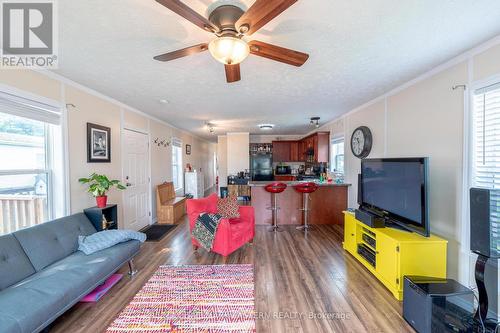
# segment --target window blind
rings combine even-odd
[[[53,106],[29,99],[17,96],[4,92],[0,92],[0,112],[5,113],[47,123],[58,125],[61,123],[61,109]]]
[[[473,186],[494,189],[500,189],[500,84],[496,84],[488,87],[476,90],[474,94],[473,105],[474,103],[473,122],[473,176]]]

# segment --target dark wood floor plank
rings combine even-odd
[[[103,332],[159,267],[164,264],[178,265],[189,264],[253,264],[255,271],[255,300],[257,315],[257,331],[267,333],[308,332],[413,332],[401,316],[401,304],[360,264],[342,249],[343,230],[339,225],[320,225],[306,235],[291,226],[285,227],[284,233],[269,233],[266,226],[257,226],[253,245],[248,244],[226,258],[203,250],[193,251],[190,240],[188,223],[185,218],[180,225],[159,242],[145,243],[135,261],[140,273],[131,278],[127,275],[105,296],[96,304],[77,304],[55,322],[50,332],[58,333]],[[310,314],[345,314],[348,319],[309,319]],[[126,266],[119,271],[126,274]],[[288,318],[274,318],[280,314]]]

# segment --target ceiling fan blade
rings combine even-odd
[[[256,2],[240,17],[236,23],[236,27],[238,31],[247,35],[251,35],[280,14],[299,0],[256,0]]]
[[[240,65],[238,64],[234,64],[236,65],[225,65],[226,78],[228,83],[231,83],[236,82],[241,80]]]
[[[209,21],[209,20],[202,16],[179,0],[156,0],[156,1],[169,9],[179,15],[196,25],[202,29],[211,32],[215,32],[219,29]]]
[[[249,45],[251,54],[263,57],[295,66],[300,67],[308,60],[309,56],[308,54],[281,47],[266,43],[258,41],[252,41],[248,43]]]
[[[160,55],[154,57],[154,59],[160,61],[164,61],[164,62],[187,56],[202,52],[208,50],[208,45],[207,43],[203,43],[197,45],[178,50]]]

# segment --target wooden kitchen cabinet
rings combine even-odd
[[[329,132],[317,132],[298,141],[272,141],[273,149],[273,162],[306,162],[309,153],[313,151],[313,157],[311,162],[329,162],[329,152],[330,144],[329,140],[330,134]]]
[[[330,142],[330,133],[328,132],[318,132],[315,141],[315,161],[318,162],[322,162],[327,163],[329,162]]]
[[[290,162],[299,162],[301,161],[301,157],[299,153],[299,142],[297,141],[293,141],[291,142],[290,143]]]
[[[290,156],[291,150],[291,146],[289,141],[274,141],[272,142],[273,148],[273,162],[289,162],[291,158]]]
[[[322,162],[329,163],[329,152],[330,144],[329,139],[330,135],[329,132],[317,132],[299,141],[299,155],[300,161],[307,161],[308,154],[312,151],[313,153],[313,162]]]

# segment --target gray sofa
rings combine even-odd
[[[130,272],[134,273],[132,259],[140,250],[140,242],[135,240],[122,243],[87,256],[83,252],[77,251],[79,235],[89,235],[97,231],[84,214],[80,213],[19,231],[0,237],[0,333],[28,333],[41,331],[91,291],[103,282],[123,265],[129,261]]]

